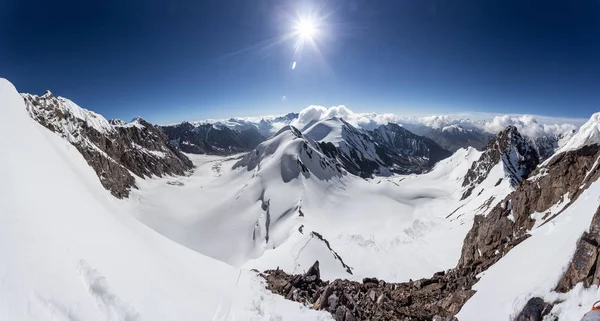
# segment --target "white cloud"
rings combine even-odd
[[[355,113],[345,106],[341,105],[328,108],[314,105],[306,108],[301,111],[297,120],[291,124],[301,129],[312,122],[333,117],[342,118],[352,125],[369,130],[391,122],[407,126],[409,125],[416,126],[420,125],[438,129],[451,125],[460,125],[466,128],[476,128],[494,134],[498,133],[509,125],[514,125],[524,135],[534,137],[546,135],[555,135],[576,129],[586,120],[582,119],[556,118],[544,116],[520,115],[502,115],[487,113],[482,113],[451,115],[431,115],[418,117],[412,116],[400,116],[392,114],[360,113]],[[543,123],[537,120],[542,119]]]
[[[517,117],[513,117],[506,115],[501,116],[496,116],[491,120],[485,123],[483,127],[484,130],[491,133],[496,133],[510,125],[515,126],[522,135],[533,137],[537,137],[547,135],[555,135],[577,129],[575,125],[566,123],[560,124],[540,124],[532,115],[524,115]]]
[[[578,129],[588,119],[576,118],[565,118],[534,115],[503,115],[491,113],[464,113],[441,115],[401,116],[389,113],[380,114],[374,113],[356,113],[343,105],[335,106],[328,108],[316,105],[312,105],[300,111],[298,118],[290,123],[301,130],[313,122],[333,117],[342,118],[354,126],[369,130],[388,123],[397,123],[418,134],[427,127],[438,129],[452,125],[459,125],[465,128],[474,128],[488,132],[492,134],[496,134],[509,125],[515,125],[521,133],[527,136],[536,137],[543,135],[554,135],[567,132],[574,129]],[[253,123],[259,123],[261,119],[272,120],[278,116],[271,115],[262,117],[236,117],[234,120]],[[202,122],[215,123],[216,119]],[[224,124],[232,120],[222,120]],[[279,123],[279,127],[285,125]]]

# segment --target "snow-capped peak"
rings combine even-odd
[[[348,124],[341,119],[336,117],[332,117],[317,122],[313,124],[305,130],[304,129],[304,134],[315,141],[321,141],[330,142],[337,146],[343,139],[343,129]]]
[[[79,139],[78,133],[81,124],[89,128],[93,128],[101,134],[105,134],[115,131],[110,122],[101,115],[83,108],[66,98],[62,97],[55,97],[49,90],[44,95],[40,96],[29,94],[21,94],[25,101],[26,109],[32,118],[37,120],[46,122],[58,131],[68,136],[69,140],[73,143]]]
[[[557,152],[558,153],[578,149],[585,146],[596,144],[600,144],[600,112],[599,112],[592,115],[588,121],[582,125],[578,132],[572,136],[570,140],[563,145]]]
[[[444,132],[455,132],[453,133],[460,132],[464,132],[465,130],[462,126],[458,125],[449,125],[442,128],[443,133]]]

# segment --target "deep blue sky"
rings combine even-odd
[[[19,91],[42,94],[45,88],[110,118],[117,117],[127,120],[138,115],[157,123],[208,118],[295,112],[310,104],[329,106],[343,104],[355,111],[391,112],[400,114],[447,113],[470,111],[585,117],[600,109],[600,0],[537,1],[515,0],[335,0],[325,1],[243,0],[195,1],[56,1],[0,0],[0,76],[11,80]],[[287,17],[318,7],[326,17],[317,40],[322,56],[306,46],[295,70],[290,69],[294,57],[294,41],[290,40],[274,45],[268,40],[280,38],[292,29]]]

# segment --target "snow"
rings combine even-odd
[[[552,308],[552,313],[558,317],[558,320],[579,320],[584,314],[589,312],[596,301],[598,301],[600,297],[600,290],[597,286],[593,285],[589,288],[584,288],[583,284],[579,282],[572,290],[565,294],[559,293],[552,293],[545,296],[545,300],[552,302],[557,301],[559,302]]]
[[[133,142],[131,144],[134,149],[139,150],[145,153],[155,156],[155,157],[164,158],[167,156],[167,153],[166,153],[162,151],[155,150],[151,150]]]
[[[61,131],[69,140],[73,142],[77,141],[79,136],[77,132],[79,129],[77,125],[72,123],[71,117],[84,123],[89,127],[96,129],[99,133],[104,134],[114,131],[113,127],[103,116],[96,113],[80,107],[70,100],[62,97],[55,98],[50,92],[46,92],[43,96],[32,95],[28,94],[21,94],[26,100],[26,108],[32,118],[37,119],[37,113],[58,113],[63,114],[59,117],[44,117],[53,122],[53,126]],[[30,101],[39,100],[43,108],[34,108]]]
[[[496,203],[512,190],[507,180],[495,187],[504,174],[501,163],[493,169],[488,178],[474,192],[472,197],[462,201],[462,179],[473,162],[482,154],[473,148],[459,150],[455,155],[438,163],[432,171],[423,175],[405,175],[367,180],[337,171],[335,161],[323,156],[313,138],[332,139],[339,136],[341,120],[331,119],[314,125],[303,134],[287,125],[270,139],[245,156],[227,157],[188,155],[197,167],[191,176],[186,177],[144,180],[138,182],[139,190],[135,190],[127,202],[128,212],[163,235],[195,251],[244,269],[273,269],[278,267],[290,273],[306,271],[316,260],[320,260],[321,274],[324,279],[347,278],[354,280],[375,276],[390,281],[406,281],[429,276],[438,271],[454,267],[459,258],[463,239],[470,228],[473,217]],[[319,233],[329,242],[331,249],[315,236],[311,232]],[[336,254],[350,267],[353,274],[348,273]]]
[[[524,241],[509,252],[495,264],[482,274],[482,279],[473,287],[477,292],[465,305],[457,316],[460,321],[481,320],[482,315],[486,315],[486,320],[493,321],[503,321],[512,319],[523,307],[529,298],[534,296],[549,297],[553,295],[552,291],[563,272],[567,267],[575,250],[576,243],[582,233],[588,229],[591,219],[596,211],[600,200],[600,182],[595,182],[587,189],[566,209],[557,217],[551,221],[531,231],[532,236]],[[577,287],[566,296],[568,300],[554,308],[562,310],[562,315],[567,316],[564,320],[577,320],[581,315],[589,310],[592,295],[597,293],[597,289],[585,290]],[[580,299],[585,299],[585,304],[582,308],[573,303]]]
[[[86,109],[80,107],[76,104],[70,100],[62,97],[57,97],[60,105],[67,112],[75,117],[84,121],[88,127],[91,127],[95,129],[102,134],[113,131],[112,125],[101,115]]]
[[[144,129],[145,127],[141,122],[142,119],[138,117],[136,117],[131,121],[127,123],[123,123],[122,121],[115,121],[113,125],[115,127],[131,128],[134,127],[140,129]]]
[[[556,154],[567,151],[574,150],[578,149],[584,146],[595,144],[600,144],[600,113],[594,113],[586,123],[582,125],[578,132],[571,137],[559,150]]]
[[[332,143],[336,146],[339,146],[339,143],[343,140],[342,131],[344,124],[339,118],[330,118],[318,122],[313,125],[304,131],[303,134],[315,141],[319,142],[323,141]]]
[[[442,131],[445,132],[447,131],[452,132],[464,132],[465,130],[464,128],[459,125],[453,124],[454,125],[449,125],[442,128]]]
[[[268,292],[255,274],[231,266],[190,250],[159,235],[128,214],[123,202],[114,198],[100,185],[96,176],[75,147],[35,122],[26,113],[23,100],[9,81],[0,78],[0,146],[7,151],[0,160],[0,175],[4,184],[0,185],[0,193],[4,196],[0,205],[0,257],[0,272],[2,283],[0,290],[0,320],[331,320],[329,315],[309,309]]]
[[[502,115],[491,113],[468,113],[448,115],[397,115],[389,113],[363,113],[355,112],[344,105],[328,107],[312,105],[300,111],[298,117],[293,119],[284,119],[286,115],[278,116],[271,115],[267,116],[243,117],[238,117],[226,119],[209,119],[197,122],[194,124],[207,123],[218,123],[226,125],[231,129],[238,129],[242,127],[254,126],[260,129],[264,133],[274,133],[284,125],[292,125],[300,129],[305,129],[307,125],[334,117],[341,118],[356,127],[365,130],[373,130],[380,126],[390,123],[395,123],[403,126],[416,134],[422,134],[429,129],[442,129],[457,126],[465,130],[483,133],[496,134],[509,125],[517,126],[520,133],[529,137],[554,136],[570,132],[584,123],[586,119],[576,118],[559,118],[536,115],[524,115],[520,114]],[[270,128],[270,124],[276,120],[283,121],[275,128]]]

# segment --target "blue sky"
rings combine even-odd
[[[0,0],[0,76],[11,80],[20,92],[41,93],[46,89],[111,118],[132,119],[135,115],[160,123],[195,119],[287,113],[314,104],[327,106],[344,104],[356,112],[386,112],[402,114],[481,112],[532,114],[571,117],[587,117],[600,109],[600,1],[470,0],[362,0],[292,1],[279,0],[183,1],[37,1]],[[300,56],[294,53],[295,37],[280,41],[294,29],[294,18],[306,16],[309,11],[321,21],[314,39],[319,51],[306,44]]]

